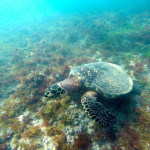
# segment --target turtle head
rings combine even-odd
[[[61,85],[60,83],[55,83],[57,84],[53,84],[53,85],[48,87],[45,91],[44,97],[47,97],[49,99],[57,99],[62,98],[66,96],[67,96],[67,92],[65,90]]]

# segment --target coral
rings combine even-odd
[[[29,138],[35,138],[42,135],[42,131],[41,131],[39,126],[31,126],[29,129],[24,132],[22,136],[25,138],[31,139]]]

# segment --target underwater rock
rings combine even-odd
[[[56,150],[56,144],[55,143],[50,137],[44,136],[43,139],[43,146],[44,144],[43,148],[46,150]]]

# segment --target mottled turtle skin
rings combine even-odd
[[[65,80],[61,82],[55,84],[47,88],[45,92],[45,97],[52,98],[59,98],[63,97],[67,95],[70,95],[75,92],[79,92],[81,89],[85,89],[86,93],[81,97],[81,102],[83,106],[83,107],[90,117],[92,118],[102,126],[109,126],[113,125],[117,122],[117,118],[108,110],[97,100],[98,95],[103,95],[104,97],[111,98],[115,98],[122,95],[129,93],[132,89],[133,85],[133,81],[129,75],[120,67],[117,65],[111,63],[103,62],[94,62],[96,63],[91,63],[83,65],[82,65],[71,71],[69,77]]]

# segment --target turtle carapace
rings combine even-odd
[[[81,88],[86,90],[85,94],[81,97],[81,102],[83,106],[83,107],[90,117],[95,120],[102,126],[109,126],[114,125],[117,121],[117,117],[113,114],[101,104],[98,100],[98,95],[103,95],[104,97],[111,98],[115,98],[128,93],[132,90],[133,85],[133,81],[131,77],[120,67],[117,65],[111,63],[101,62],[94,62],[96,63],[91,63],[83,65],[80,66],[71,71],[69,77],[66,79],[47,88],[44,96],[50,98],[61,98],[65,96],[70,95],[71,97],[71,94],[76,92],[80,92]]]

